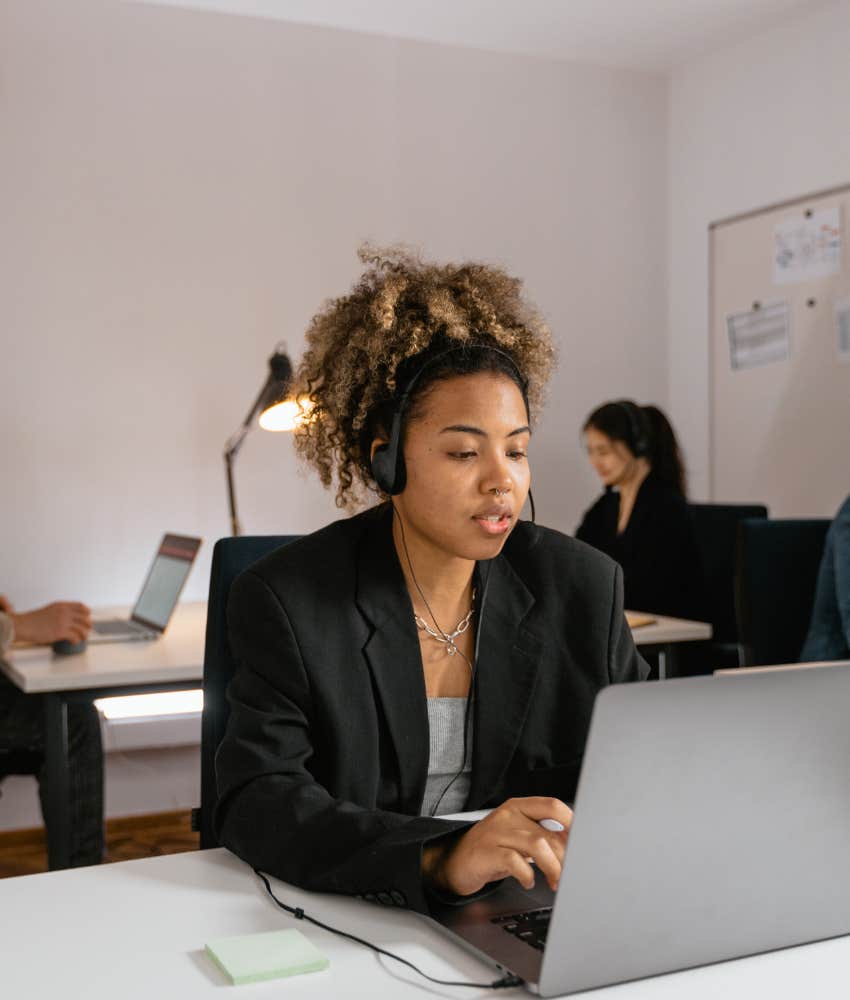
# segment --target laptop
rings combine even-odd
[[[850,724],[850,669],[776,671],[731,679],[704,677],[608,687],[596,699],[562,876],[555,895],[538,872],[536,888],[528,893],[510,878],[488,897],[457,907],[441,906],[431,918],[472,951],[525,980],[529,990],[547,998],[749,955],[850,933]]]
[[[164,534],[129,619],[94,619],[88,639],[89,644],[148,640],[158,638],[164,631],[177,603],[202,541],[198,538],[173,534]]]

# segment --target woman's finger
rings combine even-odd
[[[551,888],[555,889],[560,879],[563,857],[563,845],[558,844],[553,845],[550,839],[554,836],[539,828],[536,832],[516,831],[516,835],[511,842],[502,846],[513,847],[525,858],[534,862],[546,878]]]
[[[530,864],[515,850],[508,848],[500,848],[500,865],[501,871],[494,877],[499,878],[513,876],[525,889],[529,890],[533,888],[535,883],[534,871]]]
[[[572,822],[573,812],[565,803],[555,797],[534,796],[509,800],[512,807],[528,818],[536,822],[545,819],[551,819],[555,820],[568,830]]]

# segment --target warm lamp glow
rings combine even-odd
[[[288,399],[267,409],[260,415],[259,423],[262,428],[269,431],[292,431],[305,420],[312,405],[308,399],[297,401],[293,399]]]

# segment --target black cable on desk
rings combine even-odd
[[[441,980],[430,976],[408,960],[350,933],[335,928],[307,915],[302,908],[288,906],[276,897],[266,875],[255,868],[254,872],[263,883],[268,894],[278,907],[300,920],[305,920],[320,928],[364,946],[375,952],[405,965],[424,978],[435,984],[459,987],[468,987],[482,989],[505,989],[523,985],[524,980],[512,974],[507,974],[500,979],[490,983],[479,983]]]

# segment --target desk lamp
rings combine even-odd
[[[234,460],[255,419],[259,414],[259,424],[264,429],[274,431],[290,431],[294,429],[300,411],[298,403],[289,397],[293,369],[289,357],[279,344],[269,361],[269,374],[259,394],[241,426],[226,442],[224,456],[226,471],[232,535],[239,536],[241,532],[237,512],[233,471]]]

